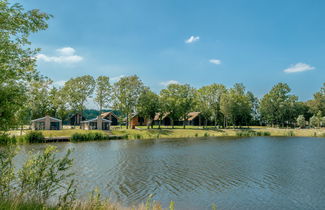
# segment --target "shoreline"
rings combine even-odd
[[[72,136],[76,134],[84,135],[95,134],[100,134],[108,137],[104,139],[92,139],[80,140],[83,141],[92,141],[115,140],[117,139],[122,140],[138,140],[161,139],[193,138],[212,137],[249,137],[260,136],[283,137],[316,137],[325,138],[325,128],[311,129],[272,128],[268,127],[242,128],[233,129],[233,128],[224,129],[206,128],[207,129],[191,127],[186,129],[180,128],[163,128],[159,129],[157,128],[151,129],[141,128],[135,129],[127,129],[123,128],[115,129],[110,131],[94,130],[69,129],[57,130],[48,130],[38,131],[43,134],[45,138],[43,142],[37,142],[40,143],[65,142],[79,142],[73,140]],[[16,135],[18,131],[10,131],[9,134],[18,138],[24,137],[22,136]],[[25,131],[24,134],[28,133],[31,130]]]

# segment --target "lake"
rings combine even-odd
[[[219,209],[325,209],[325,138],[315,138],[293,137],[289,138],[271,137],[230,138],[141,140],[137,141],[124,140],[77,143],[60,143],[54,144],[63,152],[70,148],[75,149],[72,156],[75,160],[73,169],[76,173],[79,187],[80,197],[87,197],[89,192],[96,187],[100,188],[103,195],[126,206],[144,202],[151,195],[165,207],[168,207],[169,201],[174,200],[176,209],[209,209],[214,202]],[[16,160],[18,164],[23,161],[28,151],[40,151],[49,144],[34,144],[21,146],[21,150]]]

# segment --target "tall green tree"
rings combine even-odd
[[[41,30],[45,30],[48,26],[46,22],[51,16],[36,9],[27,11],[19,4],[11,4],[6,0],[1,0],[0,3],[0,130],[5,131],[17,125],[16,114],[24,105],[27,99],[26,91],[28,82],[33,78],[37,77],[38,73],[35,67],[35,57],[39,49],[33,49],[29,46],[31,43],[28,38],[30,34],[37,32]]]
[[[148,88],[146,86],[140,95],[137,106],[137,114],[138,112],[139,116],[142,116],[147,119],[148,119],[148,123],[147,125],[149,129],[149,126],[153,127],[153,123],[155,115],[160,112],[160,109],[159,96]]]
[[[58,88],[53,87],[50,91],[50,97],[49,95],[50,101],[51,109],[51,116],[57,117],[58,118],[64,121],[65,120],[67,119],[69,113],[67,99],[65,98],[67,98],[62,89],[63,88],[56,89]]]
[[[139,78],[138,76],[134,75],[132,76],[122,77],[119,81],[114,84],[113,89],[114,97],[113,104],[114,108],[122,112],[126,117],[126,127],[128,130],[129,124],[129,118],[130,120],[132,114],[136,113],[136,108],[140,95],[142,92],[144,88],[144,86],[142,82]]]
[[[85,103],[92,95],[94,91],[95,85],[95,81],[93,77],[89,75],[73,78],[67,81],[64,86],[62,90],[62,91],[65,96],[64,96],[73,112],[78,112],[82,113],[85,108]]]
[[[233,88],[229,89],[227,92],[222,95],[221,100],[221,105],[220,103],[221,111],[224,116],[224,123],[226,127],[230,122],[234,127],[237,125],[241,126],[243,125],[247,125],[249,121],[250,122],[252,115],[251,116],[252,110],[252,103],[251,103],[249,95],[247,95],[245,88],[242,84],[235,84]]]
[[[160,94],[161,96],[161,100],[163,101],[166,112],[168,112],[170,117],[172,120],[172,126],[174,129],[174,122],[177,120],[182,119],[183,121],[183,125],[184,129],[186,126],[186,122],[188,118],[188,113],[191,112],[194,107],[195,103],[195,98],[196,90],[189,85],[187,84],[184,85],[180,84],[169,84],[166,89],[161,90]]]
[[[29,105],[31,109],[31,115],[32,119],[43,117],[51,112],[51,107],[50,94],[52,81],[50,79],[46,78],[41,78],[39,79],[31,82],[28,89],[28,99]]]
[[[197,105],[196,103],[197,110],[201,112],[202,115],[205,119],[205,125],[207,125],[207,120],[211,118],[214,122],[216,127],[216,125],[220,122],[221,113],[220,108],[220,103],[222,94],[224,94],[226,90],[225,86],[220,84],[213,84],[205,86],[204,86],[199,89],[198,90],[196,95]]]
[[[98,104],[99,108],[99,110],[101,113],[103,108],[108,108],[108,107],[110,103],[112,92],[112,88],[109,81],[109,77],[105,76],[99,76],[96,81],[96,86],[95,93],[96,91],[96,96],[94,99],[94,101]]]
[[[321,90],[315,93],[313,99],[307,102],[308,107],[309,105],[310,111],[311,113],[315,115],[320,111],[324,114],[325,114],[325,83],[323,83],[323,87],[321,87]]]
[[[294,114],[297,100],[297,96],[291,95],[289,94],[291,90],[287,84],[283,83],[279,83],[273,87],[270,92],[265,95],[264,96],[261,101],[260,108],[261,116],[264,121],[268,124],[273,125],[283,126],[289,122],[294,122],[297,116],[298,115]]]

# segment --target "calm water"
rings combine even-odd
[[[257,137],[255,138],[181,139],[176,140],[114,141],[79,143],[63,143],[55,144],[61,151],[65,151],[69,148],[74,148],[75,165],[73,169],[76,173],[76,178],[79,182],[80,197],[87,196],[91,190],[98,186],[104,195],[125,205],[132,205],[145,201],[148,195],[152,194],[154,200],[160,201],[166,208],[170,200],[176,201],[176,209],[209,209],[213,202],[221,209],[325,209],[325,138],[289,138]],[[42,144],[23,146],[17,161],[20,164],[29,150],[42,150],[46,145]]]

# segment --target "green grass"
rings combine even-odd
[[[162,127],[161,129],[153,128],[155,129],[149,129],[145,126],[140,126],[135,129],[127,129],[116,126],[110,131],[94,130],[71,129],[55,130],[49,130],[39,131],[46,137],[52,138],[59,137],[64,137],[73,138],[73,141],[82,141],[77,139],[78,138],[85,140],[122,139],[120,138],[132,140],[137,139],[151,139],[174,138],[185,138],[208,137],[240,136],[291,136],[314,137],[325,137],[325,128],[313,129],[285,129],[265,127],[254,127],[239,129],[216,129],[212,127],[205,128],[193,126],[188,126],[184,130],[181,125],[174,128],[176,129]],[[16,136],[16,138],[9,141],[23,142],[24,137]],[[0,137],[0,143],[6,141]],[[16,131],[12,131],[11,134],[16,134]],[[106,138],[109,134],[110,138]]]

